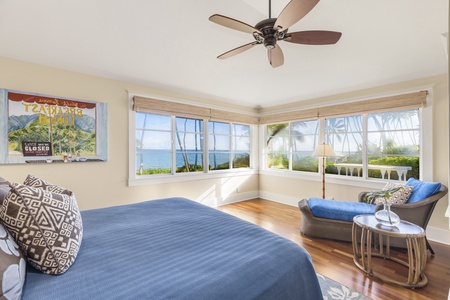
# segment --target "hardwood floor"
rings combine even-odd
[[[353,262],[353,252],[351,243],[341,242],[317,238],[310,238],[301,235],[299,226],[301,214],[298,208],[262,199],[256,199],[227,205],[217,208],[220,210],[255,224],[284,237],[302,246],[310,253],[316,271],[355,290],[373,299],[414,299],[447,300],[450,284],[450,246],[434,242],[430,242],[436,254],[432,257],[429,252],[425,273],[428,279],[428,284],[425,288],[409,289],[386,284],[376,279],[367,276],[356,267]],[[406,274],[406,268],[382,259],[377,261],[377,267],[394,276],[400,276]],[[399,257],[407,259],[405,253],[401,251],[390,251]]]

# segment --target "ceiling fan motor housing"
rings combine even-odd
[[[278,29],[274,29],[274,25],[277,19],[275,18],[270,18],[261,21],[254,26],[262,33],[262,35],[256,32],[255,31],[254,36],[255,40],[259,43],[263,43],[266,48],[271,49],[275,47],[278,40],[283,39],[287,31],[287,29],[283,31],[278,31]]]

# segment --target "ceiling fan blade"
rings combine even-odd
[[[213,14],[209,19],[210,21],[229,28],[240,31],[252,34],[255,32],[261,33],[260,30],[259,30],[254,27],[250,25],[235,19],[221,15],[217,14]]]
[[[254,41],[256,42],[249,43],[233,49],[222,54],[217,57],[217,58],[221,59],[225,59],[243,52],[250,49],[254,46],[258,44],[258,42]]]
[[[268,49],[268,55],[269,61],[272,67],[275,68],[280,66],[284,64],[284,57],[283,53],[281,49],[278,45],[275,45],[275,47],[271,49]]]
[[[290,27],[301,19],[305,16],[315,7],[319,0],[291,0],[282,11],[276,21],[274,25],[274,29],[284,30]]]
[[[328,31],[324,31],[316,30],[314,31],[302,31],[298,32],[288,33],[283,40],[288,42],[300,44],[315,45],[324,45],[333,44],[337,43],[342,35],[342,32]]]

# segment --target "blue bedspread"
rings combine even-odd
[[[172,198],[150,201],[129,205],[82,211],[84,234],[82,245],[75,263],[64,275],[44,275],[29,266],[23,294],[23,300],[54,299],[62,300],[111,299],[274,299],[322,299],[320,287],[309,255],[304,249],[292,242],[259,227],[219,211],[183,198]]]

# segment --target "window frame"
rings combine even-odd
[[[266,129],[264,124],[256,125],[250,123],[240,122],[236,122],[236,124],[244,124],[250,126],[250,168],[240,169],[215,170],[212,172],[179,173],[175,176],[171,174],[165,175],[143,176],[147,178],[137,178],[135,170],[136,157],[135,146],[135,116],[136,112],[133,109],[133,97],[138,96],[148,97],[148,94],[145,95],[130,91],[128,91],[129,154],[128,169],[128,185],[133,186],[209,179],[220,178],[229,178],[235,176],[242,176],[258,174],[263,175],[267,175],[298,179],[308,181],[322,181],[321,174],[313,172],[292,171],[269,169],[265,168],[266,162],[265,160],[267,148],[265,147],[266,137]],[[343,99],[331,104],[343,104],[353,102],[356,100],[361,101],[384,96],[389,96],[426,90],[428,94],[426,99],[427,105],[419,109],[420,129],[420,134],[421,138],[420,143],[421,150],[420,155],[420,179],[428,181],[433,180],[433,170],[432,147],[425,147],[422,145],[433,145],[433,126],[432,117],[433,113],[432,108],[433,90],[433,86],[424,86],[400,91],[392,91],[387,93],[375,95],[370,95],[349,99]],[[369,188],[382,188],[387,181],[378,181],[375,179],[368,180],[355,178],[341,178],[345,176],[326,174],[327,178],[327,183],[348,185]],[[186,101],[158,96],[157,98],[177,103],[186,103]],[[324,141],[324,133],[319,129],[319,142]],[[259,117],[262,123],[264,115],[260,114]],[[228,113],[232,114],[237,111],[230,110]],[[216,107],[210,107],[212,112]],[[319,161],[319,170],[321,169],[320,160]],[[282,123],[282,121],[276,121],[275,123]],[[318,120],[323,123],[323,118]],[[281,113],[285,115],[286,111]],[[241,117],[245,115],[241,113]],[[255,115],[248,115],[255,117]]]
[[[132,108],[134,95],[129,94],[129,163],[128,186],[134,186],[165,183],[218,178],[227,178],[239,175],[249,175],[258,174],[258,159],[257,136],[258,126],[239,122],[235,122],[216,120],[215,121],[229,124],[230,128],[234,124],[249,126],[250,132],[250,168],[233,168],[218,170],[211,170],[207,167],[198,172],[184,172],[176,173],[176,147],[174,137],[176,133],[176,117],[185,117],[181,116],[177,116],[173,114],[155,113],[156,114],[170,116],[171,120],[172,150],[172,168],[171,173],[163,174],[141,175],[136,175],[136,155],[137,153],[135,144],[136,136],[136,112]],[[209,119],[205,118],[192,117],[192,119],[199,119],[203,120],[204,127],[202,132],[204,149],[203,154],[203,166],[209,166],[209,152],[208,145],[209,133],[208,131]],[[233,153],[231,148],[229,152]]]
[[[420,136],[420,179],[427,181],[432,180],[433,169],[432,152],[432,147],[426,147],[423,145],[433,145],[432,105],[432,89],[428,88],[427,106],[419,108]],[[311,172],[295,171],[291,169],[292,161],[289,162],[290,169],[277,169],[267,168],[267,147],[264,145],[267,138],[267,126],[273,123],[260,125],[260,164],[261,168],[259,173],[263,175],[267,175],[312,181],[321,181],[322,160],[319,159],[318,168],[318,172]],[[348,185],[361,187],[374,188],[382,188],[388,180],[362,177],[344,176],[325,173],[327,183]],[[367,161],[366,145],[367,137],[367,115],[374,112],[361,114],[363,117],[362,123],[363,129],[363,162]],[[319,124],[319,144],[325,140],[325,117],[318,118]],[[367,165],[365,162],[363,165],[364,170],[364,174],[367,174]],[[292,120],[284,123],[291,123],[300,120]],[[406,110],[402,108],[398,108],[399,111]],[[273,124],[283,123],[284,122],[274,122]]]

